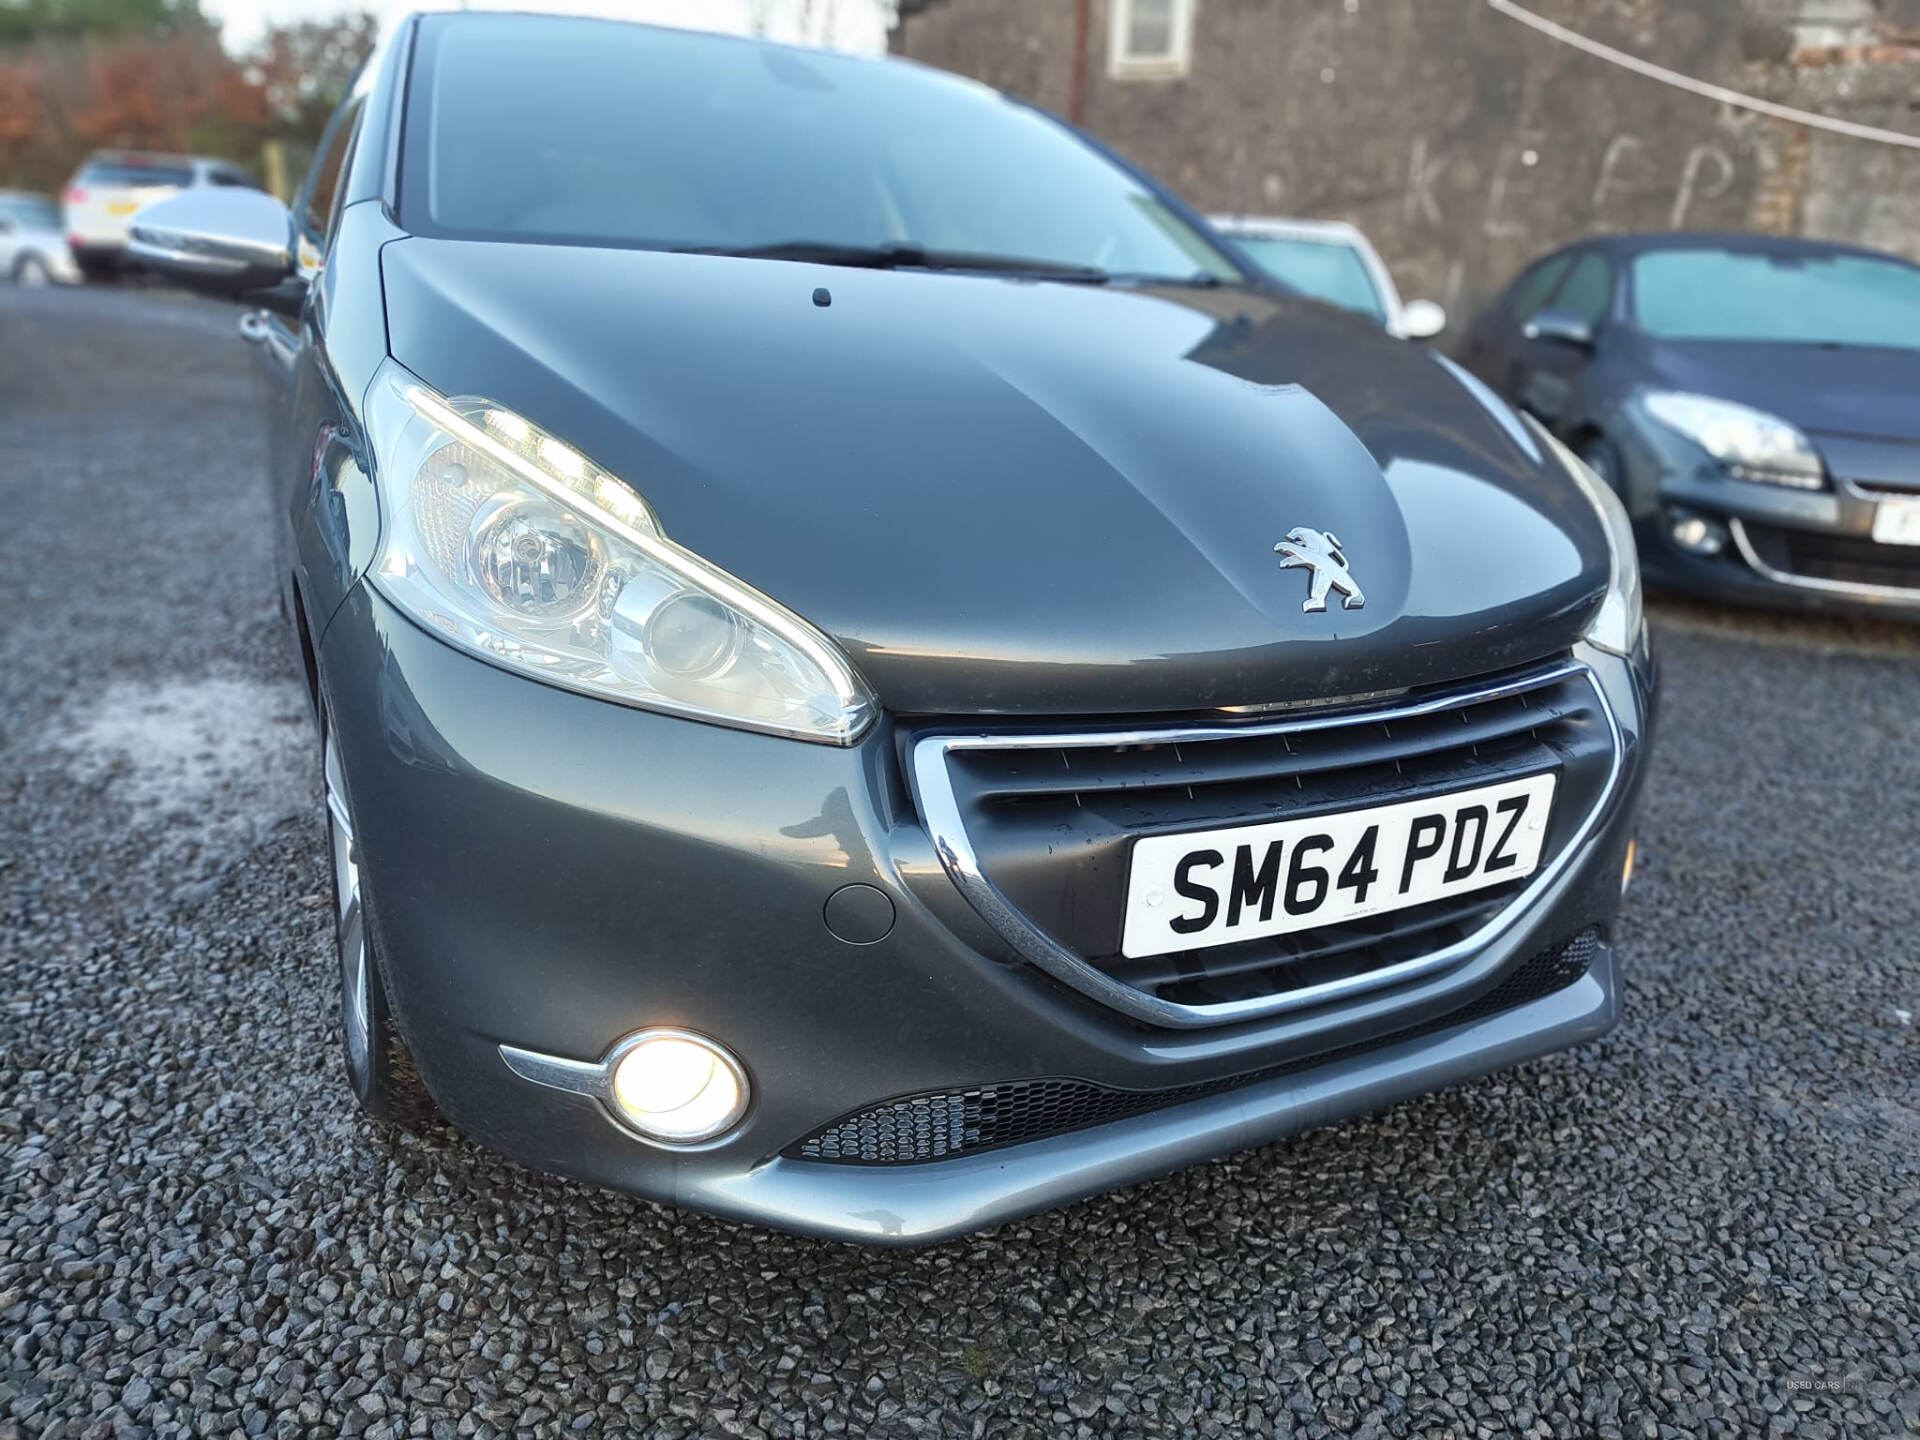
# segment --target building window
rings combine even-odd
[[[1111,0],[1110,74],[1116,79],[1159,79],[1180,77],[1188,74],[1195,0]]]

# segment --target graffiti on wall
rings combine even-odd
[[[1521,213],[1528,189],[1527,174],[1541,165],[1540,145],[1514,141],[1500,146],[1482,200],[1478,229],[1489,239],[1523,239],[1529,231]],[[1667,215],[1668,228],[1684,228],[1698,201],[1717,199],[1732,190],[1739,171],[1733,155],[1720,144],[1705,141],[1680,152]],[[1631,189],[1637,199],[1643,196],[1647,178],[1641,174],[1636,185],[1632,172],[1660,164],[1673,170],[1670,154],[1651,152],[1639,136],[1625,132],[1612,137],[1600,153],[1589,202],[1594,222],[1605,220],[1610,199]],[[1439,230],[1449,223],[1441,198],[1450,160],[1447,152],[1434,150],[1424,136],[1412,141],[1403,204],[1405,217]]]

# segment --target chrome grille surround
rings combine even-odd
[[[1910,488],[1897,485],[1856,479],[1843,476],[1838,478],[1839,487],[1856,498],[1877,503],[1883,500],[1920,500],[1920,483]]]
[[[1732,517],[1728,524],[1738,553],[1755,573],[1778,584],[1854,598],[1912,603],[1920,600],[1920,548],[1879,544],[1854,536],[1840,536],[1824,531],[1797,532]],[[1818,575],[1792,568],[1795,541],[1811,550],[1823,562],[1856,572],[1861,555],[1877,561],[1900,577],[1900,583]]]
[[[974,909],[1019,956],[1064,984],[1131,1019],[1168,1029],[1199,1029],[1270,1017],[1356,996],[1460,965],[1525,920],[1535,905],[1582,852],[1619,787],[1625,742],[1603,687],[1586,663],[1569,658],[1511,676],[1376,709],[1357,709],[1258,724],[1177,724],[1130,729],[1021,733],[930,733],[911,742],[909,766],[920,812],[947,875]],[[1148,745],[1203,746],[1213,742],[1296,735],[1407,720],[1515,697],[1575,679],[1589,686],[1610,740],[1607,776],[1574,833],[1508,902],[1465,937],[1413,958],[1316,984],[1218,1003],[1187,1004],[1146,993],[1105,972],[1034,925],[988,876],[966,829],[949,757],[970,750],[1080,749]]]

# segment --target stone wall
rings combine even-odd
[[[1564,45],[1474,0],[1197,0],[1190,72],[1175,80],[1113,80],[1106,71],[1110,0],[1091,0],[1082,124],[1205,209],[1350,219],[1372,235],[1407,296],[1430,295],[1462,315],[1489,296],[1528,258],[1588,232],[1688,228],[1808,233],[1920,256],[1920,150],[1822,133],[1701,98]],[[1920,135],[1920,0],[1524,0],[1530,9],[1596,40],[1700,79],[1823,115]],[[893,41],[895,51],[985,80],[1064,116],[1071,107],[1076,0],[908,0]]]

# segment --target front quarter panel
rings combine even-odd
[[[295,585],[316,645],[343,598],[370,564],[379,540],[379,519],[372,478],[374,470],[363,423],[362,404],[369,385],[387,353],[387,334],[379,266],[380,249],[402,235],[376,201],[347,206],[323,267],[316,276],[295,363],[284,449],[286,511],[295,567]]]

